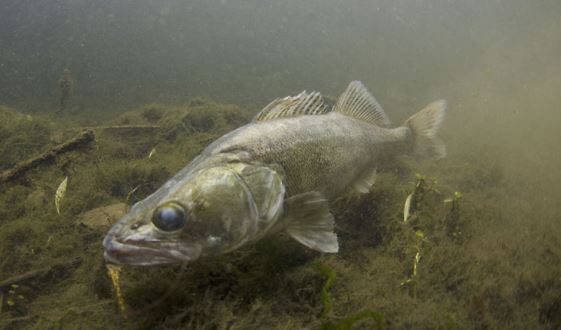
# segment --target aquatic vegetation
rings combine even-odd
[[[462,195],[460,192],[456,191],[453,197],[444,200],[445,203],[449,203],[451,206],[449,211],[446,215],[443,221],[444,222],[445,230],[446,235],[454,239],[460,239],[462,234],[460,227],[461,225],[461,221],[460,202]]]
[[[444,215],[440,221],[434,206],[442,194],[437,188],[436,180],[430,180],[425,176],[416,173],[416,181],[413,191],[408,195],[404,204],[404,225],[409,229],[405,231],[404,241],[412,241],[412,245],[414,253],[413,260],[409,269],[407,278],[401,282],[401,286],[407,287],[413,298],[417,298],[418,286],[419,281],[418,276],[418,269],[424,253],[423,251],[426,244],[435,244],[443,237],[448,237],[453,239],[457,239],[461,236],[460,225],[460,202],[462,194],[456,191],[452,198],[443,199],[445,204],[451,204],[451,208]],[[408,222],[410,215],[415,221]]]
[[[415,248],[416,252],[412,263],[411,272],[409,277],[401,283],[401,286],[406,286],[410,288],[410,292],[415,299],[417,296],[417,278],[418,268],[421,258],[421,252],[422,244],[425,238],[424,232],[420,231],[416,231],[414,235],[418,238],[415,241]]]
[[[384,325],[384,319],[383,314],[370,310],[364,310],[364,311],[351,315],[335,323],[331,322],[327,322],[322,325],[322,330],[350,330],[357,322],[362,321],[368,319],[374,319],[376,323],[376,329],[380,329],[382,330],[386,328]]]
[[[327,330],[347,330],[352,328],[354,324],[360,321],[365,320],[370,318],[376,320],[376,329],[385,329],[384,322],[384,318],[382,313],[369,310],[365,310],[355,314],[350,315],[337,322],[330,320],[331,313],[333,308],[330,295],[330,291],[334,284],[336,277],[335,271],[327,265],[317,261],[314,265],[316,269],[326,277],[326,279],[321,289],[321,299],[323,308],[320,316],[323,321],[322,325],[322,329]]]
[[[121,267],[115,265],[107,264],[106,266],[109,277],[110,276],[113,286],[118,307],[120,313],[122,318],[126,320],[128,316],[126,312],[125,300],[121,289],[120,278]]]
[[[412,295],[415,299],[417,296],[417,271],[421,257],[422,245],[426,240],[425,233],[419,229],[417,220],[417,226],[412,226],[410,227],[414,234],[414,243],[415,253],[411,269],[410,275],[405,281],[401,282],[401,286],[409,287]],[[415,183],[415,187],[412,193],[407,196],[404,206],[404,218],[403,222],[405,223],[409,220],[410,212],[415,215],[415,213],[420,207],[425,198],[424,194],[434,188],[432,186],[428,186],[426,182],[427,178],[421,174],[416,174],[417,183]],[[418,220],[418,217],[414,218]]]
[[[10,285],[10,289],[8,290],[8,294],[6,298],[6,302],[7,306],[12,307],[13,307],[17,304],[17,300],[18,301],[24,300],[24,297],[20,294],[17,293],[17,288],[18,290],[19,285],[15,284],[11,284],[13,285]]]
[[[101,240],[107,227],[84,226],[82,215],[97,208],[134,203],[156,189],[216,137],[251,118],[251,111],[201,98],[190,105],[147,105],[90,127],[124,125],[151,125],[159,128],[95,129],[96,141],[94,148],[81,150],[26,174],[24,180],[0,185],[0,280],[9,279],[33,272],[39,276],[27,283],[17,283],[14,299],[17,309],[8,307],[9,286],[0,290],[4,302],[0,314],[0,327],[27,328],[62,328],[80,324],[85,328],[251,328],[257,325],[264,329],[307,328],[349,329],[362,327],[359,322],[378,328],[536,327],[557,325],[561,289],[560,272],[561,248],[558,237],[557,214],[546,208],[531,208],[526,198],[502,172],[500,164],[482,157],[452,156],[437,165],[403,158],[396,172],[380,173],[369,195],[339,201],[333,208],[342,245],[339,255],[321,256],[280,235],[227,256],[190,265],[182,271],[179,267],[164,267],[150,270],[124,267],[119,274],[121,297],[126,297],[128,320],[121,319],[118,304],[116,309],[113,283],[103,262]],[[72,137],[82,129],[42,118],[35,123],[42,133],[33,137],[40,145],[23,153],[4,145],[36,133],[27,130],[11,131],[9,140],[0,140],[0,148],[13,165]],[[69,176],[60,216],[56,211],[52,199],[62,179]],[[535,217],[544,219],[521,232],[511,224]],[[313,266],[317,260],[332,270],[324,274]],[[30,128],[28,119],[20,116],[21,125]],[[400,289],[400,284],[411,277],[413,282]],[[414,177],[413,169],[428,175]],[[69,263],[79,257],[80,263]]]
[[[0,153],[2,156],[0,160],[0,170],[5,170],[11,167],[19,161],[21,161],[43,149],[47,145],[53,143],[51,134],[53,126],[49,121],[45,120],[45,117],[40,115],[32,116],[19,113],[16,110],[0,105]]]
[[[321,289],[321,299],[323,307],[320,318],[325,318],[329,316],[332,310],[332,304],[329,291],[330,291],[333,285],[336,278],[336,275],[333,269],[326,265],[318,262],[314,265],[322,274],[326,276],[326,280]]]

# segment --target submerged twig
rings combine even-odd
[[[125,199],[125,203],[129,208],[130,206],[130,200],[134,194],[139,188],[143,186],[142,184],[140,185],[138,185],[130,191],[127,195]]]
[[[87,147],[94,141],[95,136],[92,130],[84,130],[77,136],[63,143],[51,148],[45,152],[37,156],[21,162],[17,164],[11,169],[0,174],[0,184],[18,179],[26,174],[26,172],[43,164],[50,163],[58,156],[67,152]]]
[[[149,129],[147,130],[154,129],[158,129],[162,126],[156,125],[113,125],[111,126],[104,126],[86,127],[86,129],[91,130],[107,130],[136,129]]]
[[[82,259],[78,257],[69,261],[61,263],[51,265],[47,267],[37,270],[35,270],[19,275],[0,281],[0,290],[4,290],[15,284],[18,285],[37,279],[44,278],[56,274],[58,278],[62,278],[61,273],[69,272],[71,270],[78,267],[81,263]]]

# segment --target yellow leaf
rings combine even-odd
[[[65,178],[58,187],[55,194],[55,205],[57,213],[60,214],[60,207],[66,191],[68,179],[68,177],[65,177]]]
[[[408,219],[410,214],[410,210],[411,202],[413,195],[413,193],[412,193],[408,195],[405,202],[403,214],[403,221],[406,222],[407,222]]]
[[[416,276],[417,274],[417,269],[419,262],[421,258],[420,251],[418,251],[415,256],[415,258],[413,266],[413,276]]]
[[[148,159],[151,159],[152,157],[156,152],[156,148],[154,148],[156,147],[152,148],[150,152],[149,151]]]

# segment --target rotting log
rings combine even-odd
[[[17,164],[11,169],[5,171],[0,174],[0,184],[12,181],[23,176],[26,172],[43,164],[49,163],[56,159],[58,156],[67,152],[84,148],[90,145],[95,140],[95,136],[92,130],[84,130],[75,137],[63,143],[53,147],[41,154],[37,156],[21,162]]]

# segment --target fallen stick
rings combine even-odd
[[[38,270],[35,270],[19,275],[0,281],[0,291],[10,288],[13,284],[20,285],[35,280],[39,280],[43,282],[49,278],[54,278],[58,280],[63,278],[80,265],[82,261],[81,257],[77,257],[69,261],[52,265]]]
[[[133,129],[158,129],[161,127],[158,125],[115,125],[113,126],[104,126],[86,127],[86,129],[90,129],[93,130],[97,129],[102,130],[106,130]]]
[[[64,153],[83,148],[87,146],[94,141],[95,136],[92,130],[84,130],[77,136],[61,144],[60,144],[37,156],[16,164],[12,169],[7,170],[0,174],[0,184],[11,181],[23,176],[28,171],[42,164],[51,162],[58,156]]]

